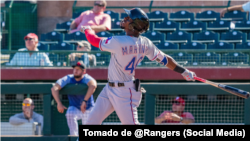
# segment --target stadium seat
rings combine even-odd
[[[120,14],[110,10],[106,10],[108,11],[104,11],[104,13],[109,14],[111,18],[111,21],[119,20],[120,18]]]
[[[83,33],[79,31],[69,34],[65,34],[65,37],[64,42],[69,43],[75,43],[83,40],[87,40],[87,39],[84,33]]]
[[[168,13],[165,13],[161,11],[154,11],[150,13],[147,13],[147,15],[149,19],[150,22],[162,22],[168,20]]]
[[[177,53],[167,54],[172,57],[178,64],[183,65],[191,65],[193,62],[193,55],[191,54],[186,53],[182,52],[178,52],[180,53]]]
[[[234,49],[234,44],[222,42],[217,42],[213,44],[208,44],[207,49]]]
[[[177,44],[172,43],[168,42],[162,42],[162,43],[155,45],[160,49],[175,49],[173,50],[179,49],[179,45]]]
[[[56,44],[63,41],[64,35],[58,32],[53,31],[45,34],[41,34],[41,38],[40,43],[49,44]]]
[[[76,12],[73,13],[72,18],[73,19],[75,19],[80,16],[82,12],[86,11],[85,9],[84,11]]]
[[[219,65],[220,63],[221,55],[219,54],[217,54],[213,52],[214,53],[210,52],[204,52],[206,53],[201,53],[195,54],[193,60],[193,64],[194,66],[199,65],[208,65],[206,66],[215,65]]]
[[[190,42],[192,38],[192,34],[190,33],[188,33],[184,31],[176,31],[178,32],[168,33],[167,32],[167,36],[166,40],[167,42],[176,43],[185,43]]]
[[[250,21],[239,21],[241,22],[237,22],[236,21],[234,30],[238,30],[244,32],[249,32],[250,30]]]
[[[247,19],[247,13],[246,12],[242,12],[238,10],[239,11],[234,10],[236,11],[232,11],[225,13],[225,14],[223,18],[221,18],[221,20],[228,21],[246,21]]]
[[[194,13],[192,13],[188,11],[182,10],[183,11],[179,11],[174,13],[170,13],[169,20],[174,21],[180,22],[184,22],[193,21],[194,19]]]
[[[215,21],[220,19],[220,13],[214,12],[216,11],[208,10],[207,11],[203,11],[203,12],[196,13],[196,17],[195,20],[204,22],[208,22]]]
[[[164,41],[166,37],[167,36],[163,33],[161,33],[157,31],[151,31],[153,32],[148,32],[141,35],[144,36],[151,40],[154,44],[158,44],[162,42],[164,42]]]
[[[121,29],[120,25],[120,21],[122,20],[114,20],[116,21],[111,21],[111,30],[108,31],[111,32],[115,34],[119,33],[120,32],[124,31],[124,29]]]
[[[220,42],[236,43],[246,42],[246,33],[243,33],[239,31],[228,31],[230,32],[222,33],[221,32],[221,37]]]
[[[109,55],[111,54],[99,53],[94,54],[96,55],[96,58],[97,66],[108,66],[110,61],[111,56]]]
[[[38,47],[37,45],[39,51],[49,51],[49,45],[48,44],[38,43]]]
[[[113,34],[107,31],[103,31],[96,34],[98,37],[108,37],[113,36]]]
[[[220,32],[225,32],[230,30],[230,23],[231,25],[230,21],[220,21],[216,20],[218,21],[210,22],[208,23],[207,30],[211,31]]]
[[[207,26],[207,24],[199,21],[190,21],[192,22],[188,22],[182,23],[181,29],[180,30],[188,32],[198,32],[205,31]]]
[[[223,67],[224,66],[231,65],[249,65],[249,55],[247,54],[240,53],[236,52],[233,52],[229,53],[222,54],[221,58]]]
[[[200,33],[194,33],[192,42],[208,43],[213,43],[218,42],[219,38],[219,34],[212,31],[204,31]]]
[[[247,38],[247,42],[250,42],[250,33],[248,33]]]
[[[250,49],[250,42],[247,42],[243,43],[237,43],[235,47],[235,49]]]
[[[74,45],[63,42],[62,43],[56,44],[54,44],[50,46],[50,50],[74,50]]]
[[[120,19],[122,20],[126,17],[129,16],[125,13],[121,13]]]
[[[56,25],[56,29],[53,30],[55,31],[64,33],[68,32],[69,29],[71,24],[71,21],[67,21],[69,22],[66,22],[59,24]]]
[[[206,49],[206,45],[204,44],[203,44],[196,42],[187,42],[189,43],[184,43],[180,44],[180,49],[191,49],[196,50],[197,49],[201,49],[205,50]]]
[[[178,31],[180,27],[180,23],[179,23],[172,21],[162,21],[164,22],[156,23],[155,22],[155,27],[153,29],[154,31],[167,32],[173,32]]]

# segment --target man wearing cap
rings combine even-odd
[[[70,24],[70,29],[69,33],[74,33],[72,32],[80,31],[82,25],[83,26],[89,26],[97,33],[103,31],[110,30],[111,28],[111,19],[110,15],[104,13],[107,4],[105,0],[102,0],[98,1],[94,1],[94,6],[92,10],[89,10],[82,13],[81,14],[79,17],[72,21],[71,26]]]
[[[71,66],[73,67],[73,74],[70,74],[63,77],[57,80],[55,85],[51,88],[52,94],[54,98],[57,103],[57,108],[59,113],[64,113],[64,110],[67,109],[66,116],[69,129],[70,129],[70,135],[78,135],[78,125],[77,120],[82,120],[82,124],[85,124],[88,116],[92,109],[94,105],[94,101],[93,94],[94,93],[97,86],[97,84],[96,80],[86,73],[86,67],[83,61],[78,61],[75,65]],[[62,103],[59,97],[59,92],[63,87],[67,85],[68,84],[85,84],[89,87],[86,94],[81,93],[77,95],[74,95],[68,94],[69,105],[68,109]]]
[[[184,99],[180,98],[181,97],[177,97],[171,101],[172,103],[172,111],[164,111],[160,116],[155,119],[155,123],[183,123],[187,124],[196,122],[195,121],[194,118],[192,114],[188,112],[184,112],[185,104],[185,103]]]
[[[49,58],[44,52],[38,52],[40,50],[37,49],[38,43],[38,36],[34,33],[29,33],[24,37],[25,43],[26,48],[19,49],[18,51],[21,51],[16,53],[10,62],[5,65],[18,66],[53,66],[49,59]],[[25,52],[21,52],[22,51],[37,51],[38,53],[37,53],[29,52],[31,53]]]
[[[42,115],[35,112],[34,113],[34,108],[35,108],[33,100],[30,98],[26,98],[23,100],[22,107],[22,111],[24,112],[16,114],[12,116],[11,116],[9,120],[10,124],[14,125],[18,125],[26,123],[30,123],[37,122],[41,124],[41,132],[43,128],[43,117]],[[38,134],[38,127],[35,128],[37,128],[36,130],[36,134]]]
[[[87,67],[92,66],[96,66],[96,56],[94,54],[84,53],[72,53],[69,55],[70,63],[71,65],[75,64],[77,62],[81,59],[85,62],[84,63]],[[77,46],[76,50],[79,51],[84,51],[88,52],[91,51],[91,46],[89,42],[85,41],[80,41],[82,42],[77,42]]]

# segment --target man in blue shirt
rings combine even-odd
[[[57,108],[59,112],[60,113],[64,113],[64,109],[67,109],[66,115],[68,126],[70,130],[70,135],[78,135],[78,125],[77,120],[82,120],[82,124],[85,124],[89,114],[91,111],[94,105],[94,101],[93,94],[94,93],[97,86],[97,84],[96,80],[86,73],[86,67],[83,61],[78,61],[77,64],[72,66],[73,68],[73,74],[70,74],[63,77],[57,80],[56,84],[51,88],[52,94],[54,98],[57,103]],[[64,106],[60,100],[59,95],[59,90],[68,84],[86,84],[88,85],[88,89],[86,94],[72,95],[68,95],[69,105],[68,109]]]
[[[49,59],[49,57],[43,52],[34,53],[22,52],[17,52],[9,63],[6,63],[6,65],[15,66],[53,66]],[[40,51],[37,49],[38,43],[38,37],[37,35],[33,33],[29,33],[24,37],[25,43],[26,48],[19,49],[18,51]]]

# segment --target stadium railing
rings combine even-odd
[[[180,64],[184,66],[190,66],[194,67],[203,66],[203,67],[208,66],[224,67],[231,66],[235,67],[239,66],[244,67],[250,67],[250,49],[193,49],[190,47],[192,49],[160,49],[165,53],[171,56]],[[49,57],[50,61],[53,65],[52,67],[68,67],[72,66],[74,62],[70,59],[69,55],[73,53],[78,53],[78,54],[82,53],[80,56],[78,55],[77,59],[82,60],[87,66],[92,68],[97,67],[108,67],[110,58],[111,57],[109,52],[95,51],[85,52],[81,51],[61,50],[54,50],[52,51],[41,51],[37,52],[21,51],[1,51],[1,65],[4,69],[4,67],[49,67],[45,65],[45,60],[41,59],[42,60],[36,60],[31,64],[36,64],[33,66],[26,64],[25,66],[26,58],[22,54],[28,53],[45,54]],[[146,56],[141,63],[139,63],[137,67],[165,67],[159,63],[155,61],[150,61]],[[86,53],[96,55],[96,65],[91,65],[86,62]],[[20,55],[16,58],[18,62],[23,61],[22,65],[11,65],[9,64],[17,52]]]
[[[237,124],[246,125],[250,125],[250,113],[249,109],[250,105],[250,99],[244,99],[231,94],[222,90],[203,83],[191,82],[184,83],[142,83],[142,87],[144,87],[146,91],[142,98],[140,106],[138,108],[138,117],[141,124],[154,125],[154,119],[166,110],[171,110],[171,100],[177,96],[182,97],[185,101],[185,111],[192,113],[195,118],[195,124],[205,125],[228,124],[232,125]],[[65,114],[59,114],[56,107],[56,103],[53,99],[51,92],[52,83],[1,83],[1,122],[8,122],[9,116],[21,109],[21,103],[19,108],[18,105],[10,106],[10,103],[18,103],[18,99],[12,98],[14,99],[6,98],[10,95],[14,95],[17,97],[28,93],[32,99],[32,94],[41,96],[35,100],[41,102],[37,105],[40,112],[44,117],[44,122],[43,135],[69,135]],[[83,84],[79,85],[67,84],[60,92],[60,96],[71,94],[83,94],[87,92],[87,85]],[[224,83],[227,85],[248,91],[250,91],[250,83]],[[102,124],[119,124],[120,122],[114,111]],[[99,83],[94,94],[94,100],[98,96],[106,84],[107,83]],[[67,101],[63,100],[63,104],[67,107]],[[24,100],[19,98],[20,100]]]

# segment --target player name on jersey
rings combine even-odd
[[[122,50],[122,54],[125,55],[133,54],[137,54],[138,50],[138,48],[136,45],[132,45],[128,47],[126,46],[121,48]],[[148,48],[148,47],[144,45],[139,44],[138,46],[139,46],[139,53],[142,54],[146,51],[144,50]]]

